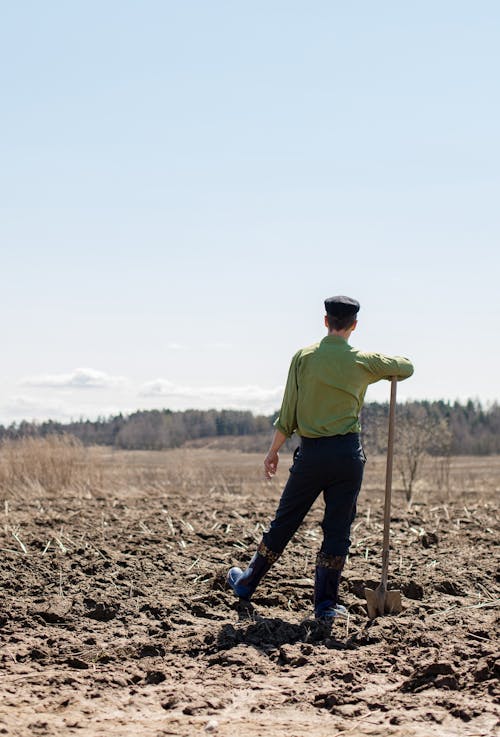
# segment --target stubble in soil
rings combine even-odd
[[[349,620],[330,627],[310,620],[315,556],[321,540],[321,499],[315,506],[298,534],[262,583],[251,606],[241,605],[223,585],[228,567],[247,563],[274,511],[286,473],[286,459],[279,480],[267,484],[260,479],[261,456],[195,450],[162,454],[120,456],[119,463],[142,463],[145,470],[160,462],[161,472],[132,485],[125,481],[107,490],[68,491],[61,495],[39,492],[4,499],[0,563],[3,581],[0,611],[1,663],[0,734],[13,735],[181,735],[338,735],[494,735],[498,721],[498,651],[495,638],[500,591],[496,551],[497,531],[494,498],[498,490],[498,458],[471,477],[474,459],[457,474],[449,491],[433,491],[430,482],[409,508],[402,494],[395,492],[392,531],[391,585],[403,591],[404,612],[368,621],[362,587],[379,582],[383,475],[381,461],[369,467],[352,536],[353,543],[340,594],[350,611]]]

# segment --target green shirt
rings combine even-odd
[[[368,385],[377,381],[395,376],[400,380],[407,378],[413,374],[413,365],[407,358],[386,356],[382,354],[362,352],[350,346],[343,337],[328,334],[321,342],[300,350],[294,356],[291,363],[280,413],[274,424],[288,438],[296,431],[302,437],[321,437],[360,431],[359,415]]]

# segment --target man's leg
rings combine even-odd
[[[339,467],[340,477],[328,485],[324,492],[325,512],[322,527],[324,536],[322,545],[316,561],[314,606],[316,617],[331,616],[345,613],[345,609],[337,603],[340,578],[350,546],[350,529],[356,513],[356,502],[361,486],[364,467],[364,453],[343,460]]]
[[[268,530],[263,534],[262,543],[266,548],[279,556],[300,526],[312,505],[322,491],[321,482],[316,479],[313,474],[296,473],[292,471],[282,493],[277,510]]]
[[[306,471],[300,455],[295,458],[288,481],[283,490],[277,510],[268,530],[264,534],[255,554],[244,572],[238,568],[230,568],[227,579],[228,583],[236,594],[242,598],[249,599],[260,581],[281,554],[303,521],[306,515],[322,489],[320,482],[316,478],[312,470]]]

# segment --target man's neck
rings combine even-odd
[[[348,341],[349,338],[352,332],[352,330],[341,331],[329,330],[328,332],[328,336],[334,336],[339,337],[347,341]]]

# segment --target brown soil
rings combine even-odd
[[[368,621],[363,596],[363,584],[377,585],[380,572],[383,459],[370,459],[341,596],[351,612],[349,620],[330,628],[310,620],[314,557],[320,542],[321,501],[316,505],[292,543],[257,591],[253,611],[239,605],[223,583],[228,566],[247,562],[276,505],[288,465],[284,457],[279,480],[267,483],[260,479],[261,456],[192,450],[156,454],[126,453],[95,457],[106,471],[110,485],[56,495],[35,490],[2,499],[0,630],[2,674],[0,682],[0,735],[190,735],[201,734],[257,736],[390,735],[494,735],[498,720],[498,651],[494,636],[500,593],[495,553],[498,534],[494,500],[499,487],[500,459],[459,459],[454,463],[449,492],[433,490],[431,469],[410,509],[400,491],[395,493],[392,533],[391,585],[404,593],[404,612]]]

